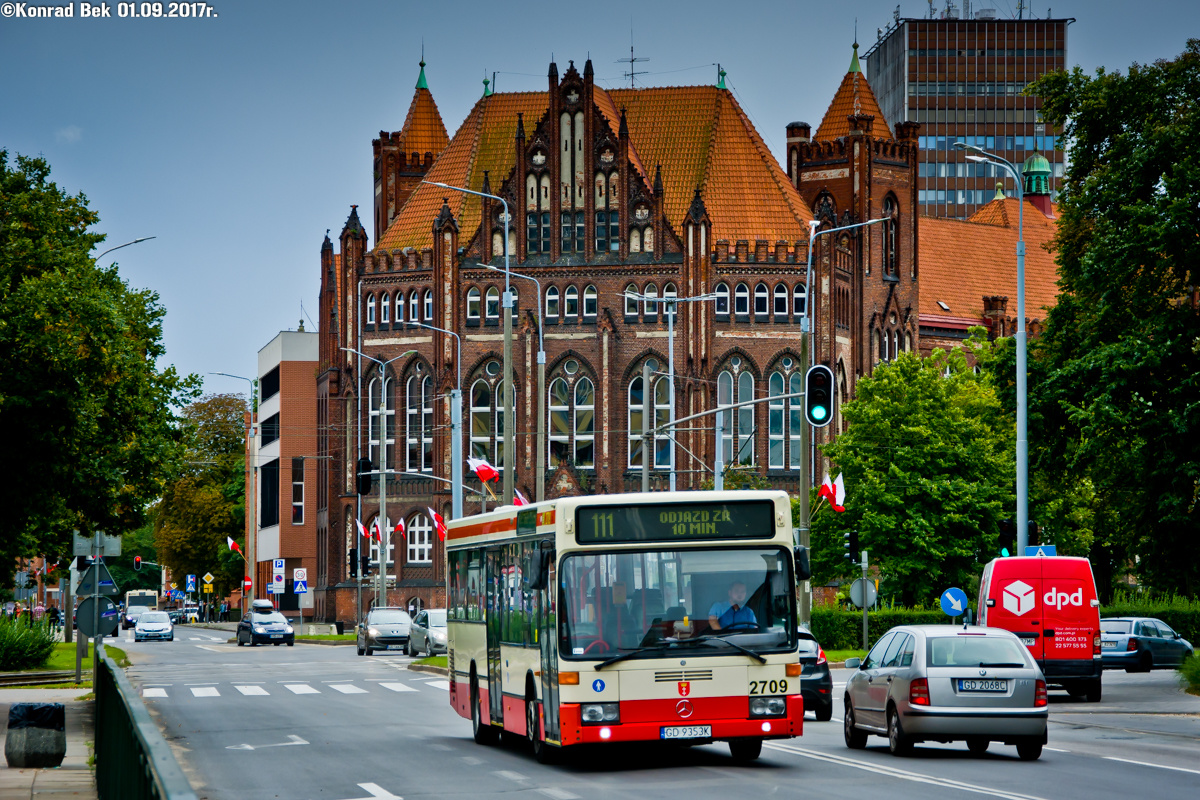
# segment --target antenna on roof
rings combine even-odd
[[[631,42],[630,51],[630,57],[627,59],[618,59],[618,63],[629,63],[629,71],[625,72],[623,76],[630,80],[630,88],[635,87],[636,76],[649,73],[646,71],[638,71],[634,68],[636,63],[645,62],[649,61],[649,58],[640,57],[634,58],[633,33],[633,22],[631,16],[630,38]]]

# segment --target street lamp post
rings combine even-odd
[[[637,300],[641,302],[662,302],[668,319],[668,391],[669,395],[668,418],[670,447],[669,452],[669,487],[671,491],[676,491],[675,424],[675,375],[673,358],[674,354],[674,330],[673,321],[677,311],[677,303],[702,302],[717,299],[717,295],[712,293],[690,297],[665,296],[661,298],[657,295],[651,296],[633,293],[623,293],[623,297]],[[649,385],[644,382],[643,389],[643,428],[648,430],[647,413],[650,406],[649,400],[652,396]],[[647,457],[646,447],[643,447],[643,458]],[[720,433],[716,445],[720,448]],[[718,429],[720,426],[720,416],[718,416]]]
[[[342,348],[379,365],[381,389],[379,421],[380,428],[379,509],[378,525],[381,532],[377,595],[375,606],[386,605],[386,585],[388,554],[390,548],[391,528],[386,511],[386,482],[388,473],[386,452],[387,440],[387,407],[386,368],[395,361],[414,355],[416,350],[409,350],[385,361],[372,357],[353,348]]]
[[[507,201],[499,196],[433,181],[421,181],[427,184],[462,193],[493,199],[502,203],[504,211],[504,260],[505,288],[502,305],[504,309],[503,385],[504,405],[504,454],[502,491],[504,503],[511,504],[514,492],[516,461],[514,438],[514,408],[512,362],[512,327],[513,299],[511,291],[509,261],[509,237],[510,215]]]
[[[250,468],[251,476],[249,495],[249,515],[246,548],[251,557],[247,560],[251,583],[250,592],[250,599],[256,598],[257,580],[257,553],[256,549],[257,533],[257,455],[255,443],[257,442],[257,382],[249,378],[222,372],[208,373],[247,381],[250,385],[250,407],[251,421],[249,433],[251,444]]]
[[[1017,264],[1017,329],[1015,337],[1017,350],[1016,369],[1017,440],[1016,447],[1017,554],[1023,554],[1028,543],[1028,442],[1027,419],[1028,406],[1027,397],[1027,338],[1025,308],[1025,244],[1023,240],[1023,200],[1024,188],[1020,172],[1015,164],[1001,157],[964,142],[955,142],[955,148],[973,151],[975,155],[966,155],[967,159],[977,163],[990,163],[1005,168],[1012,178],[1016,187],[1018,203],[1018,239],[1016,248]]]
[[[93,257],[93,262],[98,262],[101,257],[109,253],[119,249],[156,238],[156,236],[138,238],[120,245],[115,246],[103,251],[94,258]],[[221,373],[210,373],[213,374],[223,374]]]
[[[544,309],[542,305],[544,301],[540,281],[534,277],[509,271],[510,276],[531,281],[535,284],[537,293],[538,323],[538,333],[539,347],[537,355],[538,373],[538,405],[536,474],[536,502],[542,502],[545,498],[546,438],[546,385],[545,374],[546,356],[544,348]],[[497,272],[505,271],[486,264],[478,264],[486,269]]]
[[[860,223],[822,230],[818,230],[819,220],[810,220],[805,287],[805,309],[801,324],[801,348],[800,361],[806,371],[811,367],[815,356],[815,348],[810,341],[813,335],[814,304],[813,279],[813,252],[815,240],[818,236],[855,229],[886,221],[889,218],[877,218]],[[800,545],[806,548],[810,547],[810,513],[812,428],[806,419],[801,425],[801,455],[800,466],[801,480],[799,526]],[[806,590],[801,593],[800,618],[806,625],[811,616],[811,593]]]
[[[452,517],[457,520],[463,516],[463,489],[462,476],[463,472],[462,435],[462,384],[461,337],[457,333],[435,326],[415,321],[409,323],[419,327],[436,331],[452,336],[456,339],[457,351],[456,359],[457,377],[456,387],[451,393],[451,471]]]

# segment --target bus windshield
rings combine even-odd
[[[663,648],[683,647],[690,642],[707,646],[689,649],[689,658],[704,655],[728,655],[743,648],[756,652],[772,652],[795,648],[796,628],[791,553],[779,547],[750,548],[663,549],[573,554],[564,559],[561,568],[562,603],[560,653],[566,659],[608,659],[625,654],[663,655]],[[721,646],[717,639],[727,640],[729,647]]]

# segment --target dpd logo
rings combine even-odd
[[[1033,587],[1019,580],[1009,584],[1002,592],[1002,603],[1004,608],[1016,616],[1024,615],[1033,609],[1036,601],[1036,596]]]
[[[1058,591],[1055,587],[1051,587],[1045,594],[1042,601],[1047,605],[1060,610],[1066,605],[1083,606],[1083,601],[1082,588],[1078,589],[1073,593],[1069,594],[1066,592]]]

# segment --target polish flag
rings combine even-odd
[[[430,507],[427,507],[430,517],[434,523],[440,540],[445,541],[447,534],[447,529],[443,517]]]
[[[520,506],[529,505],[530,503],[526,496],[518,489],[514,489],[513,506]]]
[[[403,518],[401,518],[394,527],[393,532],[394,535],[397,535],[402,538],[406,538],[406,529],[405,524]]]
[[[498,479],[499,475],[498,471],[484,458],[480,458],[468,457],[467,462],[468,466],[477,476],[483,482],[494,481]]]
[[[240,554],[242,554],[240,547],[236,541],[230,537],[227,536],[227,545],[230,550],[237,552]]]
[[[373,524],[371,538],[382,545],[382,522],[377,518]]]
[[[356,520],[356,523],[361,536],[368,539],[372,538],[366,529],[361,520]]]
[[[840,472],[836,479],[831,482],[827,473],[819,490],[819,496],[824,497],[828,500],[831,507],[835,512],[844,512],[844,506],[845,492],[843,476]]]

